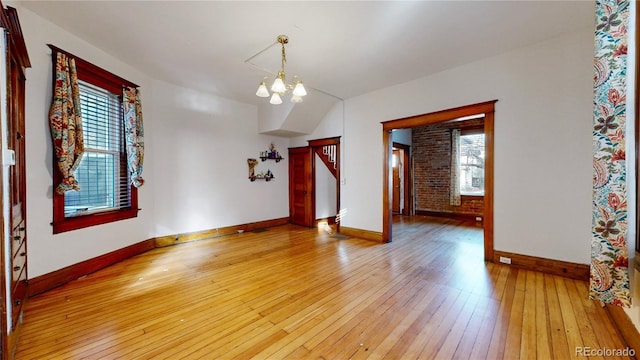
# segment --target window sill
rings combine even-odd
[[[461,198],[467,200],[482,200],[484,199],[484,195],[469,195],[461,194]]]
[[[86,215],[82,215],[66,218],[62,221],[52,223],[53,227],[53,234],[55,234],[84,228],[108,223],[137,217],[138,209],[126,209],[122,210],[112,211]]]

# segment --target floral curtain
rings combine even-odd
[[[593,167],[593,215],[590,282],[590,298],[603,302],[628,307],[631,302],[628,271],[627,226],[626,158],[625,153],[626,103],[627,29],[629,13],[629,1],[605,0],[596,2],[596,29],[595,33],[594,90]]]
[[[55,82],[52,102],[49,114],[49,121],[54,150],[58,167],[62,176],[62,181],[56,188],[56,192],[61,195],[70,190],[80,190],[79,185],[74,176],[74,172],[80,164],[84,150],[84,143],[78,84],[75,61],[64,54],[57,52]]]
[[[460,137],[461,131],[458,129],[452,129],[451,146],[451,162],[450,169],[451,173],[450,180],[450,205],[455,206],[461,206],[461,199],[459,183],[460,176],[459,161],[460,141]]]
[[[144,136],[142,110],[138,88],[126,87],[123,90],[124,127],[125,133],[128,168],[132,183],[135,187],[139,187],[143,185],[144,181],[142,177],[144,153]]]

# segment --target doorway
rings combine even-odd
[[[341,228],[338,215],[340,207],[340,137],[334,137],[307,141],[309,146],[289,149],[289,193],[290,223],[307,227],[317,226],[321,223],[334,226],[336,232]]]
[[[486,102],[405,118],[383,122],[383,146],[384,150],[383,163],[383,242],[392,242],[393,188],[393,173],[391,167],[391,162],[393,154],[393,146],[391,131],[398,129],[408,129],[428,125],[446,122],[456,119],[482,114],[485,116],[483,128],[485,136],[485,184],[483,219],[484,249],[484,260],[493,261],[494,244],[493,239],[493,180],[494,158],[494,120],[495,104],[497,100]]]
[[[413,181],[411,176],[412,172],[411,153],[411,146],[393,141],[392,156],[392,184],[393,188],[392,201],[392,210],[393,214],[410,215],[414,213],[412,196],[413,192]]]

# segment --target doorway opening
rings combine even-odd
[[[410,195],[413,194],[413,181],[411,176],[412,172],[411,153],[411,146],[397,142],[393,142],[392,155],[392,184],[393,188],[392,199],[392,210],[393,214],[409,215],[413,215],[413,197]]]
[[[408,129],[453,121],[484,114],[483,128],[485,144],[484,165],[484,191],[483,224],[484,246],[484,260],[493,261],[494,246],[493,241],[493,180],[494,158],[494,120],[495,104],[496,100],[481,103],[405,118],[383,122],[383,147],[384,151],[383,164],[383,242],[392,242],[392,237],[394,188],[393,183],[394,178],[393,169],[393,142],[391,133],[393,130]]]
[[[290,223],[308,227],[328,226],[338,233],[340,227],[339,217],[340,201],[340,137],[333,137],[308,141],[309,146],[289,149],[289,187]]]

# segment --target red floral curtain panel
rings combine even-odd
[[[144,136],[142,110],[138,88],[125,87],[123,91],[124,124],[128,167],[132,184],[136,187],[142,186],[144,182],[142,175],[144,155]]]
[[[629,5],[629,1],[604,0],[596,2],[596,15],[594,79],[593,178],[593,216],[590,283],[590,298],[606,303],[629,307],[631,303],[628,268],[627,225],[626,159],[625,152],[627,56]]]
[[[55,84],[49,115],[49,121],[56,159],[62,178],[61,183],[57,186],[55,191],[60,195],[70,190],[79,190],[79,186],[74,174],[81,161],[84,150],[84,143],[78,84],[75,61],[64,54],[58,52],[56,61]]]

